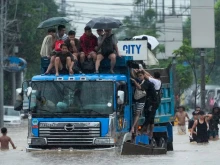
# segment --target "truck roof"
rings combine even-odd
[[[72,80],[81,81],[89,81],[91,80],[96,81],[94,80],[103,81],[127,81],[127,77],[125,75],[121,74],[76,74],[72,75],[62,75],[58,76],[52,75],[37,75],[33,77],[32,76],[32,81],[74,81]]]

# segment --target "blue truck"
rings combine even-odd
[[[27,151],[46,149],[110,149],[118,147],[121,148],[125,142],[131,142],[132,138],[130,131],[133,122],[134,114],[133,87],[130,80],[130,64],[133,60],[131,56],[124,56],[117,59],[115,70],[116,74],[107,74],[110,66],[110,61],[106,59],[102,61],[99,74],[73,74],[75,75],[64,74],[59,76],[51,75],[39,75],[33,76],[31,80],[24,82],[20,95],[22,99],[16,100],[23,103],[18,105],[14,108],[18,110],[24,109],[28,109],[29,113],[28,120],[28,135],[27,140],[28,144]],[[173,150],[173,132],[172,124],[174,117],[174,103],[173,90],[172,73],[170,69],[152,69],[147,71],[151,73],[158,70],[161,74],[162,86],[162,91],[163,95],[160,107],[157,111],[155,119],[154,138],[155,146],[163,147],[167,150]],[[145,144],[147,145],[151,143],[147,135],[139,135],[135,137],[135,144]],[[139,121],[140,126],[144,121],[143,115]],[[43,61],[42,68],[47,66],[47,62]]]

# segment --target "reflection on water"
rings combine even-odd
[[[26,152],[25,148],[27,145],[26,141],[27,133],[27,125],[26,121],[20,126],[8,126],[8,136],[10,136],[16,145],[18,149],[0,152],[0,165],[55,165],[53,164],[60,165],[78,164],[87,165],[118,165],[116,164],[125,165],[130,165],[135,164],[142,165],[170,165],[170,164],[174,165],[197,164],[200,162],[203,164],[209,164],[215,165],[219,164],[220,146],[220,141],[215,142],[211,142],[207,145],[203,145],[191,144],[188,141],[188,135],[177,135],[175,127],[174,130],[174,147],[175,151],[170,152],[166,155],[156,156],[122,156],[118,154],[115,150],[107,151],[80,151],[82,152],[74,151],[44,151]]]

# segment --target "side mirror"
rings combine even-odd
[[[23,107],[23,99],[22,92],[22,88],[18,88],[17,90],[16,88],[16,100],[14,106],[14,110],[19,111],[21,111]]]
[[[32,92],[32,88],[30,87],[28,87],[27,90],[27,97],[29,97],[30,96]]]
[[[121,105],[124,104],[124,91],[119,90],[117,93],[117,104]]]

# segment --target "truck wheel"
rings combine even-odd
[[[162,136],[159,141],[159,147],[167,149],[167,142]]]
[[[168,142],[167,145],[167,151],[173,151],[173,142]]]
[[[150,141],[150,145],[155,148],[156,146],[157,148],[157,144],[155,139],[153,137]]]

